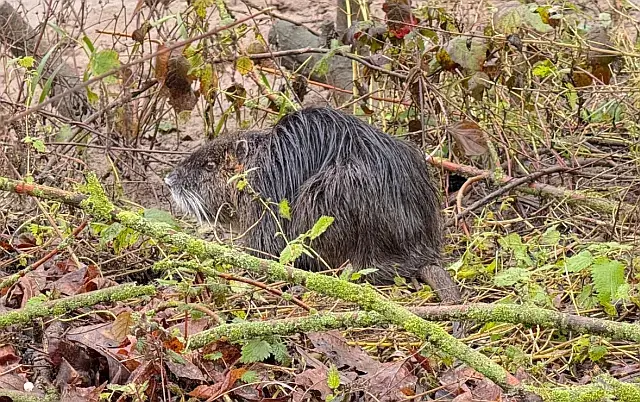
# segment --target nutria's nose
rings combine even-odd
[[[165,184],[170,187],[172,183],[171,174],[170,174],[168,175],[164,178],[164,180]]]

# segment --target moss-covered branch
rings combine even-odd
[[[622,402],[631,402],[640,401],[640,384],[631,384],[622,382],[608,375],[604,374],[596,377],[591,384],[562,388],[527,387],[533,392],[542,397],[544,401],[571,402],[586,402],[607,401],[614,400]]]
[[[142,296],[146,296],[155,294],[156,290],[154,286],[149,285],[145,286],[138,286],[134,284],[127,284],[107,288],[50,301],[39,303],[35,302],[31,302],[21,309],[0,314],[0,329],[17,324],[30,324],[34,319],[44,317],[57,317],[79,308],[90,307],[103,302],[111,302],[128,300]]]
[[[232,342],[275,335],[285,336],[297,333],[326,331],[332,329],[342,329],[350,327],[369,327],[389,322],[385,318],[374,312],[350,312],[346,313],[326,314],[317,314],[309,316],[261,322],[251,322],[228,324],[221,325],[209,330],[198,333],[189,338],[188,349],[193,350],[203,347],[220,339],[224,338]]]
[[[49,402],[60,401],[60,396],[54,391],[49,392],[43,396],[42,394],[36,394],[6,389],[0,389],[0,399],[8,398],[14,402]]]
[[[444,320],[470,320],[478,323],[497,322],[531,325],[538,325],[545,328],[555,328],[561,330],[573,331],[577,333],[599,335],[615,340],[620,340],[640,342],[640,325],[579,316],[548,310],[530,305],[506,304],[490,304],[478,303],[458,306],[445,306],[412,308],[411,311],[422,318],[439,321]]]

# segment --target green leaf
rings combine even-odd
[[[545,78],[553,74],[556,70],[556,68],[550,60],[546,59],[543,61],[541,61],[535,64],[532,69],[532,74],[537,77]]]
[[[281,364],[287,364],[291,359],[291,358],[288,352],[286,344],[281,340],[279,339],[271,343],[271,353],[276,361]]]
[[[609,303],[611,302],[619,287],[625,283],[624,272],[624,265],[622,262],[615,260],[610,260],[605,257],[599,257],[592,266],[591,271],[593,283],[598,296],[599,301]]]
[[[524,268],[520,268],[514,267],[501,272],[495,276],[494,280],[494,284],[497,286],[507,287],[512,286],[517,283],[525,283],[529,280],[531,273]]]
[[[99,97],[98,94],[93,91],[88,87],[86,88],[87,92],[87,98],[91,104],[95,104],[99,101]]]
[[[114,69],[120,67],[119,54],[114,50],[108,49],[94,53],[90,66],[92,71],[94,75],[101,75]]]
[[[223,357],[223,355],[221,352],[217,351],[215,352],[210,354],[206,354],[202,357],[206,360],[214,361],[219,359]]]
[[[261,339],[256,339],[248,341],[242,348],[241,351],[241,357],[240,361],[243,363],[251,363],[263,361],[269,357],[272,349],[269,343]]]
[[[245,383],[252,383],[257,382],[259,378],[257,372],[250,370],[248,371],[247,371],[241,376],[240,380]]]
[[[151,222],[161,222],[167,224],[175,229],[179,229],[179,226],[170,213],[166,211],[161,210],[153,208],[149,208],[144,210],[143,217]]]
[[[46,147],[42,139],[26,136],[23,140],[24,143],[29,144],[38,152],[41,153],[45,153],[46,151]]]
[[[319,219],[310,231],[309,236],[312,240],[318,237],[327,230],[329,226],[334,222],[334,218],[329,216],[323,216],[319,218]]]
[[[361,278],[361,277],[378,271],[378,269],[376,268],[366,268],[359,271],[355,272],[351,274],[351,281],[355,281]]]
[[[106,243],[113,241],[117,237],[127,228],[117,222],[113,223],[101,231],[101,239],[100,237],[101,242]]]
[[[82,41],[84,44],[89,53],[93,53],[95,52],[95,48],[93,43],[89,37],[85,35],[83,35]]]
[[[279,215],[288,220],[291,220],[290,207],[289,202],[285,199],[283,199],[279,204]]]
[[[533,263],[527,252],[527,246],[523,244],[520,235],[516,233],[512,233],[499,239],[499,244],[505,249],[513,251],[513,255],[518,261],[523,263],[527,266],[532,266]]]
[[[328,371],[327,384],[329,388],[333,390],[337,389],[340,385],[340,380],[339,373],[336,367],[332,364]]]
[[[554,30],[551,26],[544,23],[540,14],[534,12],[530,9],[528,4],[515,4],[502,7],[494,16],[494,26],[497,32],[507,35],[519,32],[521,28],[529,27],[532,28],[540,33],[548,32]]]
[[[582,252],[565,259],[565,267],[566,271],[572,273],[576,273],[581,271],[587,268],[593,264],[594,258],[592,254],[587,250],[580,251]]]
[[[487,41],[481,38],[472,38],[469,43],[467,37],[460,36],[451,39],[444,49],[452,61],[458,64],[468,71],[481,71],[486,60],[486,55],[488,47]]]
[[[27,69],[32,68],[35,64],[35,59],[31,56],[26,56],[18,59],[17,64],[22,67]]]
[[[237,71],[242,75],[246,75],[252,71],[253,71],[254,67],[254,63],[253,62],[249,57],[244,56],[237,59],[235,65]]]
[[[607,354],[608,350],[605,346],[599,345],[592,346],[589,348],[588,352],[589,358],[591,361],[596,362],[600,360]]]
[[[304,250],[304,245],[298,242],[291,242],[283,249],[280,255],[279,262],[282,264],[289,264],[299,258],[303,254]]]
[[[557,227],[553,226],[548,228],[542,236],[540,240],[540,244],[543,245],[547,245],[551,246],[556,245],[558,244],[561,238],[561,234],[560,233],[556,228]]]

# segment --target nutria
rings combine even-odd
[[[458,288],[448,273],[441,267],[442,223],[438,193],[432,182],[422,152],[409,143],[384,133],[353,116],[328,108],[307,108],[284,116],[272,129],[263,131],[244,131],[222,135],[202,146],[182,161],[165,179],[174,199],[181,209],[195,216],[200,222],[235,223],[240,230],[246,230],[246,244],[249,248],[278,256],[285,246],[275,215],[288,241],[307,231],[324,215],[333,216],[335,220],[321,236],[312,241],[311,246],[332,268],[349,261],[355,269],[376,268],[377,272],[364,277],[373,284],[392,284],[396,275],[410,279],[418,279],[429,284],[443,302],[449,303],[461,301]],[[265,203],[256,201],[256,195],[277,204],[286,199],[290,206],[290,219],[279,217],[277,205],[274,214],[265,213]],[[315,271],[326,268],[317,259],[304,255],[294,264],[303,269]],[[241,190],[228,179],[244,171],[251,191]]]

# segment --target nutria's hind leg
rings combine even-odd
[[[461,294],[459,289],[455,282],[446,270],[437,265],[426,265],[421,269],[420,274],[422,281],[428,284],[436,293],[443,304],[460,304],[462,300]],[[452,322],[453,330],[453,336],[457,338],[461,338],[465,337],[466,328],[463,322]]]

